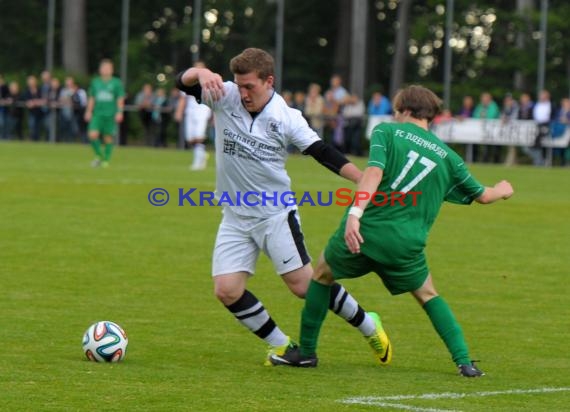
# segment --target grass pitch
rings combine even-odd
[[[390,297],[374,275],[343,282],[366,309],[379,311],[394,346],[393,365],[383,368],[376,366],[365,342],[356,331],[331,314],[326,318],[319,346],[320,367],[310,370],[262,367],[265,345],[239,325],[213,296],[210,275],[211,252],[221,211],[216,207],[178,207],[175,200],[178,189],[214,190],[214,162],[202,173],[189,173],[190,152],[136,148],[117,149],[110,169],[90,169],[91,152],[88,146],[20,143],[1,143],[0,148],[0,409],[8,411],[144,410],[153,411],[364,411],[380,410],[547,411],[570,409],[570,358],[568,351],[570,308],[568,279],[570,236],[570,169],[476,166],[470,169],[486,185],[507,177],[517,192],[511,200],[488,206],[444,206],[429,238],[428,259],[438,291],[447,299],[463,327],[472,353],[488,376],[474,381],[460,378],[425,314],[409,296]],[[284,330],[297,340],[302,302],[288,292],[264,256],[249,285]],[[82,333],[96,320],[114,320],[128,332],[130,342],[125,361],[120,364],[98,364],[87,361],[81,351]],[[352,186],[305,156],[292,156],[287,166],[296,191],[327,191]],[[316,258],[344,212],[340,207],[303,207],[300,211],[309,251]],[[167,189],[173,197],[167,206],[151,207],[146,196],[155,186]],[[382,398],[365,406],[362,397]],[[338,402],[349,397],[358,399],[353,405]],[[442,397],[442,392],[468,395]],[[417,398],[428,392],[439,396]]]

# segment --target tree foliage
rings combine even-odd
[[[455,0],[453,31],[452,102],[457,104],[464,94],[477,95],[486,89],[499,98],[508,91],[523,91],[515,89],[514,74],[521,73],[526,79],[525,90],[535,93],[538,54],[539,0],[534,0],[534,9],[521,16],[512,0]],[[350,68],[348,44],[351,27],[350,0],[286,0],[284,38],[284,61],[283,87],[292,90],[305,89],[311,81],[326,87],[331,74],[338,71],[347,78]],[[194,28],[193,0],[131,0],[129,32],[128,87],[132,93],[144,82],[167,84],[176,72],[192,64],[192,47]],[[245,47],[255,46],[275,51],[276,0],[203,0],[200,22],[201,47],[200,56],[213,69],[229,78],[228,60]],[[22,79],[25,74],[38,73],[45,67],[47,0],[27,0],[23,2],[0,0],[0,71],[10,78]],[[413,0],[409,16],[409,35],[405,47],[405,65],[402,69],[403,83],[423,83],[440,93],[443,89],[443,67],[446,0]],[[382,88],[385,92],[389,91],[393,66],[396,38],[402,23],[397,21],[398,9],[401,0],[369,0],[367,28],[368,40],[366,66],[366,83],[370,89]],[[115,0],[86,1],[87,56],[88,72],[94,73],[102,57],[111,57],[119,68],[121,31],[121,1]],[[546,86],[558,98],[570,92],[570,5],[566,0],[549,0]],[[56,67],[62,68],[62,0],[56,0],[55,61]],[[524,48],[517,47],[517,36],[523,36]]]

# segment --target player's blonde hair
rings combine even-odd
[[[420,85],[412,85],[398,91],[393,100],[393,110],[402,113],[407,110],[409,111],[411,116],[417,119],[425,119],[430,122],[441,112],[442,106],[442,100],[430,90]]]
[[[230,60],[230,69],[233,74],[243,75],[254,72],[258,75],[259,78],[265,81],[270,76],[274,76],[274,59],[269,53],[261,49],[255,48],[247,48],[241,53]]]

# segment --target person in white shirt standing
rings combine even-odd
[[[531,157],[535,166],[540,166],[544,165],[544,159],[542,147],[542,139],[550,134],[550,124],[553,112],[550,98],[550,94],[546,89],[540,92],[538,101],[533,108],[533,120],[536,121],[538,129],[537,135],[534,146],[529,148],[525,148],[525,153]]]
[[[295,145],[302,153],[310,155],[332,171],[357,184],[363,173],[339,152],[321,140],[309,126],[299,110],[288,107],[284,100],[274,89],[274,61],[270,54],[261,49],[249,48],[230,60],[230,68],[235,81],[223,81],[220,75],[205,68],[193,67],[178,74],[176,82],[178,88],[212,108],[215,121],[216,170],[217,174],[216,193],[219,199],[224,199],[223,218],[218,230],[213,256],[212,272],[216,296],[239,322],[269,345],[269,352],[265,364],[270,366],[269,357],[274,354],[281,355],[289,348],[297,346],[275,323],[262,303],[246,287],[247,281],[253,273],[261,250],[271,259],[277,273],[293,294],[301,298],[305,296],[313,272],[301,229],[296,205],[279,200],[283,194],[291,191],[291,181],[285,169],[288,145]],[[377,356],[380,326],[374,317],[364,311],[339,283],[334,285],[330,297],[330,308],[361,331]]]
[[[175,116],[176,122],[181,122],[184,132],[184,136],[189,145],[193,147],[193,161],[189,169],[193,171],[204,170],[207,166],[208,155],[205,144],[207,133],[208,122],[212,113],[211,109],[207,106],[198,102],[196,98],[192,95],[181,94],[179,100]],[[194,64],[194,68],[206,68],[205,64],[199,61]]]

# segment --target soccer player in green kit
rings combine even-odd
[[[420,86],[410,86],[398,92],[394,99],[395,123],[384,123],[376,126],[372,133],[368,166],[358,186],[354,201],[342,220],[340,226],[330,239],[316,268],[307,294],[302,316],[300,346],[291,348],[282,356],[273,355],[271,360],[274,365],[313,367],[317,365],[316,351],[318,336],[328,308],[330,286],[335,280],[359,277],[371,272],[376,272],[392,295],[410,292],[424,309],[435,329],[447,347],[460,375],[467,377],[477,377],[485,374],[472,363],[462,330],[445,300],[437,293],[427,266],[424,251],[429,231],[444,201],[461,204],[469,204],[474,200],[485,205],[512,196],[513,188],[509,182],[503,180],[492,187],[484,187],[470,174],[463,161],[456,153],[429,131],[429,124],[440,111],[441,101],[432,91]],[[393,354],[390,342],[384,331],[382,337],[385,365]],[[386,195],[399,201],[385,202]]]
[[[113,76],[113,64],[111,60],[104,59],[100,62],[99,71],[99,77],[94,78],[91,83],[89,89],[89,96],[85,116],[85,121],[88,122],[88,136],[96,157],[92,163],[92,167],[108,167],[112,152],[114,140],[117,130],[117,124],[123,122],[124,98],[125,93],[121,80]],[[102,150],[101,139],[103,139],[104,145],[104,150]]]

